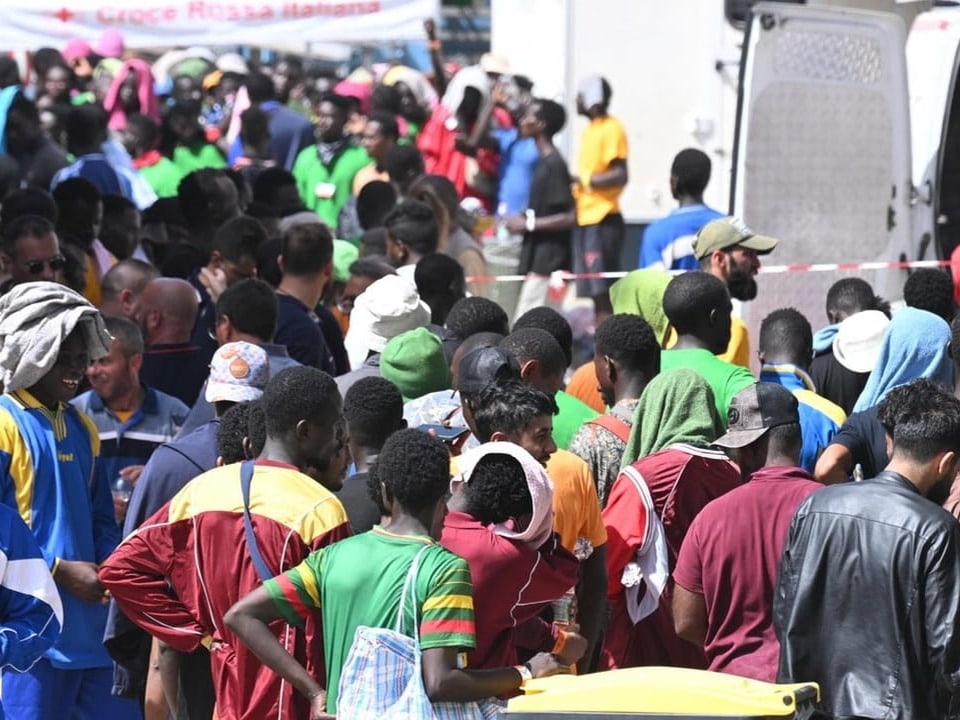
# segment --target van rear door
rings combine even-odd
[[[757,3],[748,24],[743,51],[731,204],[734,212],[758,233],[781,238],[776,251],[762,260],[768,265],[839,263],[916,259],[919,243],[912,242],[910,129],[905,52],[905,31],[902,19],[891,13],[830,9],[775,3]],[[791,305],[805,314],[815,329],[825,324],[824,302],[829,286],[845,274],[856,274],[871,282],[878,293],[898,298],[906,272],[898,271],[798,272],[760,275],[758,299],[744,306],[743,314],[756,340],[758,323],[770,310]]]

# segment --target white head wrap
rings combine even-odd
[[[553,484],[543,466],[523,448],[513,443],[505,442],[489,442],[467,451],[458,457],[459,474],[453,477],[452,485],[463,483],[469,484],[473,472],[480,460],[491,455],[506,455],[512,457],[521,465],[532,500],[533,513],[530,521],[526,527],[518,530],[513,524],[505,523],[498,524],[494,528],[495,533],[503,537],[524,543],[537,549],[548,540],[553,530]]]
[[[55,364],[62,344],[75,329],[79,328],[83,336],[86,351],[92,361],[109,355],[112,339],[98,310],[82,296],[66,286],[51,282],[31,282],[14,286],[0,301],[0,370],[5,391],[14,391],[31,387],[48,373]]]

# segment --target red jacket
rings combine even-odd
[[[579,565],[575,557],[562,547],[555,533],[539,550],[501,537],[469,515],[461,512],[450,512],[446,517],[441,538],[441,546],[468,560],[473,585],[476,638],[476,648],[468,654],[468,667],[472,669],[495,669],[518,664],[517,646],[523,639],[527,642],[536,637],[547,638],[535,628],[519,627],[532,620],[537,627],[547,627],[536,618],[544,609],[575,585],[578,577]]]
[[[223,624],[223,616],[235,602],[262,584],[251,559],[245,537],[238,464],[214,469],[196,478],[116,549],[101,567],[99,577],[128,618],[153,636],[182,652],[193,652],[207,636],[216,644],[210,653],[219,720],[294,720],[308,715],[308,704],[292,687],[263,665]],[[329,491],[291,466],[258,462],[251,487],[250,507],[258,546],[267,566],[278,574],[297,565],[312,551],[350,535],[344,507]],[[316,621],[310,620],[302,630],[277,622],[272,625],[281,643],[315,676],[323,675],[322,646]]]
[[[601,662],[605,669],[651,665],[663,665],[706,669],[706,659],[703,650],[678,637],[674,630],[672,611],[672,578],[667,584],[655,612],[634,625],[628,613],[623,585],[621,579],[626,566],[643,543],[649,519],[637,488],[622,472],[610,489],[603,517],[608,535],[607,549],[608,587],[611,615],[604,638]],[[684,538],[695,516],[712,500],[742,484],[739,468],[720,451],[675,445],[639,460],[632,465],[645,480],[656,512],[663,524],[666,538],[669,566],[672,574]]]

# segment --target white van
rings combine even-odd
[[[611,113],[623,119],[630,143],[630,182],[622,200],[627,221],[646,223],[665,215],[674,207],[668,184],[670,160],[682,147],[699,147],[713,159],[714,169],[706,203],[740,216],[757,231],[783,240],[775,253],[763,260],[769,265],[914,261],[944,258],[960,240],[960,93],[956,92],[960,28],[960,6],[930,8],[929,0],[818,0],[756,3],[742,27],[731,23],[731,8],[752,5],[744,0],[663,0],[626,3],[616,0],[493,0],[493,48],[509,56],[519,72],[529,71],[540,87],[564,97],[571,112],[578,79],[591,71],[607,75],[614,89]],[[816,329],[826,322],[824,304],[827,288],[840,277],[855,273],[870,281],[881,295],[898,299],[907,270],[795,272],[761,275],[759,297],[741,310],[755,337],[759,321],[772,309],[789,305],[802,310]],[[572,120],[564,149],[573,163],[583,122]]]

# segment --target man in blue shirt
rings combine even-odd
[[[273,82],[269,77],[261,73],[251,73],[247,78],[245,84],[251,104],[258,107],[268,115],[270,139],[268,149],[271,159],[280,167],[290,171],[300,151],[314,144],[315,138],[313,126],[307,118],[300,114],[283,106],[277,99]],[[242,154],[242,144],[238,138],[231,146],[228,155],[228,161],[232,163]]]
[[[140,716],[137,703],[111,695],[113,668],[102,641],[107,611],[105,594],[96,570],[121,540],[106,478],[96,470],[100,441],[93,422],[69,404],[91,360],[108,354],[111,339],[96,308],[70,289],[51,283],[24,283],[13,288],[0,302],[0,326],[4,335],[3,380],[6,392],[0,398],[0,502],[18,511],[30,528],[61,594],[64,620],[60,637],[44,656],[23,673],[2,673],[4,714],[13,720],[134,720]]]
[[[700,264],[694,255],[693,244],[699,230],[710,221],[723,217],[722,213],[706,206],[703,201],[703,193],[709,181],[711,172],[711,161],[705,153],[695,149],[685,149],[676,155],[672,164],[670,182],[672,195],[679,202],[679,207],[664,218],[649,225],[644,232],[638,264],[638,268],[652,268],[664,270],[700,270]]]
[[[761,362],[760,381],[780,384],[792,392],[799,402],[799,418],[802,434],[802,446],[799,465],[809,472],[813,473],[818,457],[831,442],[847,418],[844,411],[838,406],[817,394],[814,384],[808,373],[813,354],[813,335],[809,322],[800,312],[792,308],[783,308],[771,312],[761,323],[759,339],[759,358]]]
[[[139,371],[143,361],[144,343],[138,327],[128,319],[108,317],[105,321],[108,332],[114,337],[109,355],[94,362],[86,372],[92,388],[73,400],[72,404],[91,418],[97,427],[101,444],[99,471],[111,485],[121,478],[133,489],[145,464],[158,446],[173,439],[186,419],[189,409],[183,402],[172,396],[142,385],[139,378]],[[126,513],[126,502],[116,494],[114,504],[118,522],[122,522]]]

